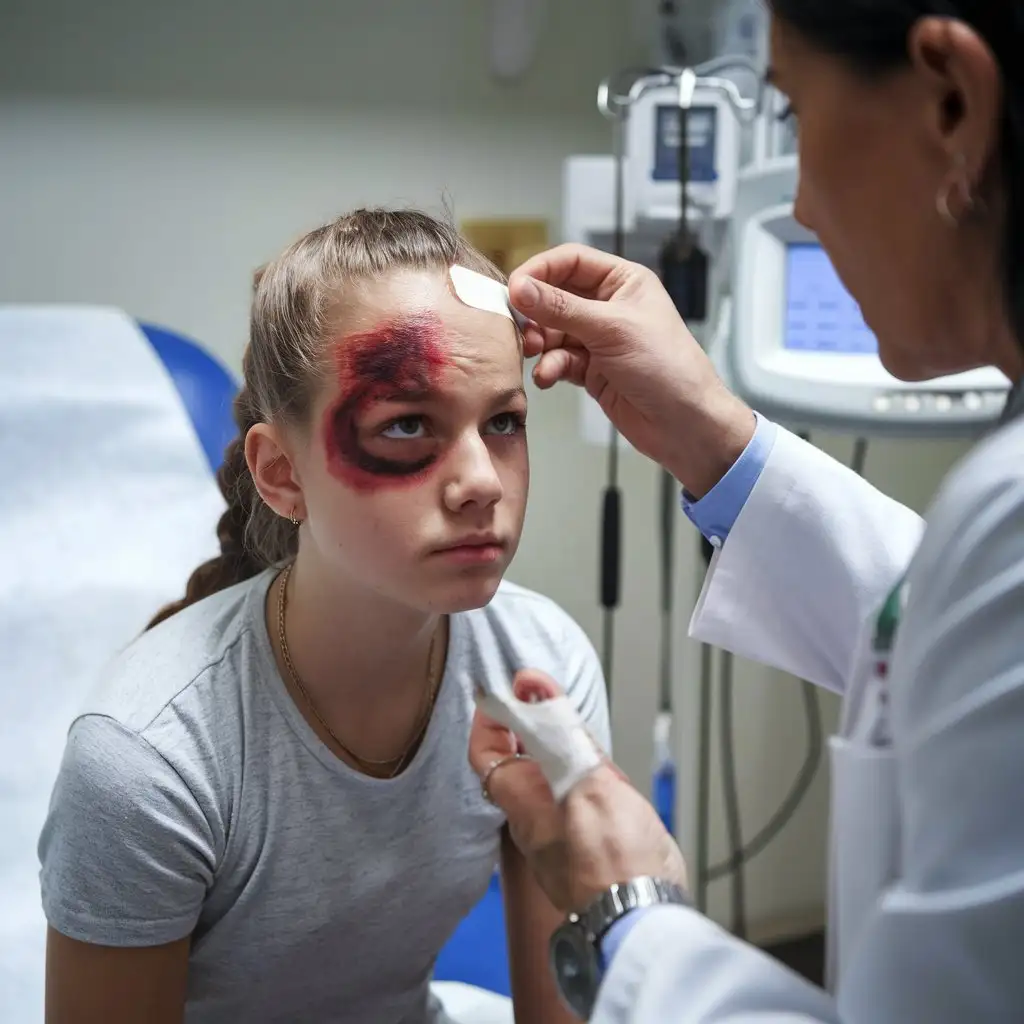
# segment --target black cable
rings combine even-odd
[[[824,750],[823,732],[816,688],[813,684],[801,680],[801,685],[808,728],[808,753],[788,794],[767,824],[739,851],[739,855],[711,866],[707,872],[707,884],[716,881],[726,876],[736,868],[750,862],[764,850],[784,829],[805,797],[817,773]]]
[[[689,108],[680,103],[678,110],[679,145],[678,150],[678,179],[680,187],[680,214],[678,226],[679,241],[683,250],[693,241],[689,225],[689,190],[690,182],[689,121]],[[686,311],[683,317],[692,315],[690,311]]]
[[[700,689],[699,703],[700,713],[698,737],[698,779],[694,885],[695,906],[701,912],[706,913],[709,878],[710,804],[713,677],[713,648],[703,642],[700,646],[701,658]],[[707,569],[715,549],[702,534],[700,540],[700,550]]]
[[[851,463],[851,467],[857,475],[863,477],[867,451],[868,442],[866,438],[862,437],[856,439]]]
[[[733,880],[734,921],[744,926],[744,910],[738,908],[737,900],[744,892],[743,868],[772,842],[786,827],[809,790],[819,767],[822,753],[821,723],[817,692],[812,684],[802,681],[808,724],[808,749],[793,785],[782,803],[766,824],[747,845],[735,840],[741,833],[731,727],[722,726],[723,796],[727,818],[730,813],[736,818],[729,836],[729,856],[723,861],[709,867],[707,871],[707,884],[728,876]],[[723,710],[731,719],[732,687],[732,673],[731,656],[724,655],[730,659],[728,665],[723,664],[721,681]],[[808,442],[809,434],[801,431],[800,438]]]
[[[708,861],[698,855],[698,893],[705,893],[709,884],[731,874],[734,880],[734,916],[737,904],[736,879],[743,866],[755,858],[779,835],[790,821],[812,785],[823,756],[824,740],[817,687],[802,679],[801,686],[808,732],[808,751],[788,794],[765,826],[744,846],[730,842],[731,857],[702,871],[700,867]],[[724,723],[722,729],[723,784],[726,788],[726,799],[738,813],[738,789],[735,785],[735,772],[733,760],[731,728],[726,730]],[[706,855],[707,832],[706,787],[702,786],[698,792],[698,848],[703,847]],[[851,460],[851,469],[863,478],[869,440],[861,437],[856,439]],[[726,671],[723,665],[723,708],[728,704],[731,712],[731,664],[726,684]],[[710,676],[710,667],[702,664],[702,713],[709,698],[704,693],[704,675]],[[732,788],[725,782],[726,764],[732,781]],[[707,767],[702,759],[700,766],[702,780]],[[809,433],[800,432],[801,439],[809,442]],[[706,560],[710,559],[710,544],[704,550]],[[743,882],[740,878],[739,893],[743,893]],[[737,819],[735,833],[739,832]]]
[[[661,566],[661,628],[659,694],[659,712],[672,712],[673,626],[674,596],[674,543],[677,512],[677,483],[668,471],[661,470],[660,514]]]
[[[614,615],[620,601],[621,571],[621,518],[622,510],[621,493],[618,483],[618,434],[614,426],[610,426],[610,438],[607,471],[607,483],[603,499],[602,518],[600,599],[603,609],[603,640],[602,663],[608,695],[611,694],[614,653]]]
[[[713,652],[709,644],[701,644],[700,714],[698,750],[698,795],[695,864],[695,904],[698,911],[706,914],[708,886],[711,880],[711,874],[707,867],[709,859],[710,805],[711,733]]]
[[[602,626],[602,641],[603,645],[602,656],[602,668],[606,684],[606,692],[610,698],[611,690],[611,673],[614,655],[614,609],[606,607],[603,611]]]
[[[741,865],[748,863],[764,850],[781,832],[795,813],[812,784],[823,755],[824,742],[817,689],[813,684],[802,680],[801,684],[808,730],[808,752],[791,789],[777,811],[768,822],[744,848],[725,861],[710,867],[707,872],[707,883],[721,879]],[[859,476],[863,476],[868,445],[867,438],[857,438],[850,466]],[[809,440],[809,435],[803,431],[799,436],[805,441]]]
[[[609,420],[609,445],[607,459],[607,480],[602,505],[600,577],[600,599],[603,610],[602,665],[608,697],[611,697],[614,656],[614,623],[615,612],[620,602],[621,574],[621,534],[622,498],[619,486],[619,433]],[[620,121],[615,122],[615,209],[614,254],[620,258],[624,256],[625,243],[624,222],[624,127]]]
[[[743,940],[747,935],[746,920],[745,883],[742,853],[743,849],[741,816],[735,758],[733,747],[733,655],[724,650],[720,657],[720,735],[722,768],[723,802],[728,845],[731,852],[730,864],[732,907],[732,923],[731,932]]]

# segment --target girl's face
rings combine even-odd
[[[303,505],[302,543],[314,546],[318,562],[391,600],[426,611],[444,613],[480,607],[490,601],[517,548],[523,526],[529,479],[521,346],[511,320],[463,304],[449,289],[447,274],[407,270],[361,287],[357,301],[340,311],[345,332],[331,342],[327,360],[329,376],[316,401],[307,435],[289,453]]]

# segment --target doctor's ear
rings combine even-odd
[[[908,38],[908,48],[912,66],[924,88],[931,109],[929,129],[932,141],[945,155],[950,165],[955,161],[963,164],[962,171],[972,187],[980,184],[998,147],[1002,85],[998,63],[986,41],[970,26],[947,18],[925,17],[916,23]]]
[[[284,437],[279,429],[272,424],[259,423],[250,428],[245,439],[245,457],[256,489],[266,505],[283,518],[301,521],[307,518],[303,493]]]

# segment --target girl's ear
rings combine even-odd
[[[245,437],[245,457],[256,488],[264,502],[281,517],[302,521],[307,517],[303,492],[284,438],[276,426],[260,422],[251,428]]]

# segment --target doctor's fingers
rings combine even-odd
[[[523,328],[523,342],[524,354],[526,358],[532,358],[555,349],[561,348],[565,341],[565,333],[559,330],[541,327],[533,322],[527,322]]]
[[[540,389],[546,390],[563,381],[581,387],[585,385],[590,360],[589,355],[584,349],[565,347],[546,352],[541,356],[533,370],[533,380]]]
[[[530,278],[524,278],[519,281],[515,291],[510,290],[511,304],[538,327],[554,333],[545,333],[541,340],[530,326],[524,333],[524,350],[528,353],[540,343],[546,349],[557,343],[559,332],[575,337],[588,346],[601,345],[605,338],[618,331],[617,318],[606,302],[581,297],[567,291]]]
[[[567,243],[553,247],[527,260],[510,275],[509,284],[513,305],[517,305],[529,281],[564,290],[582,298],[607,301],[633,276],[639,265],[598,249],[576,243]]]

